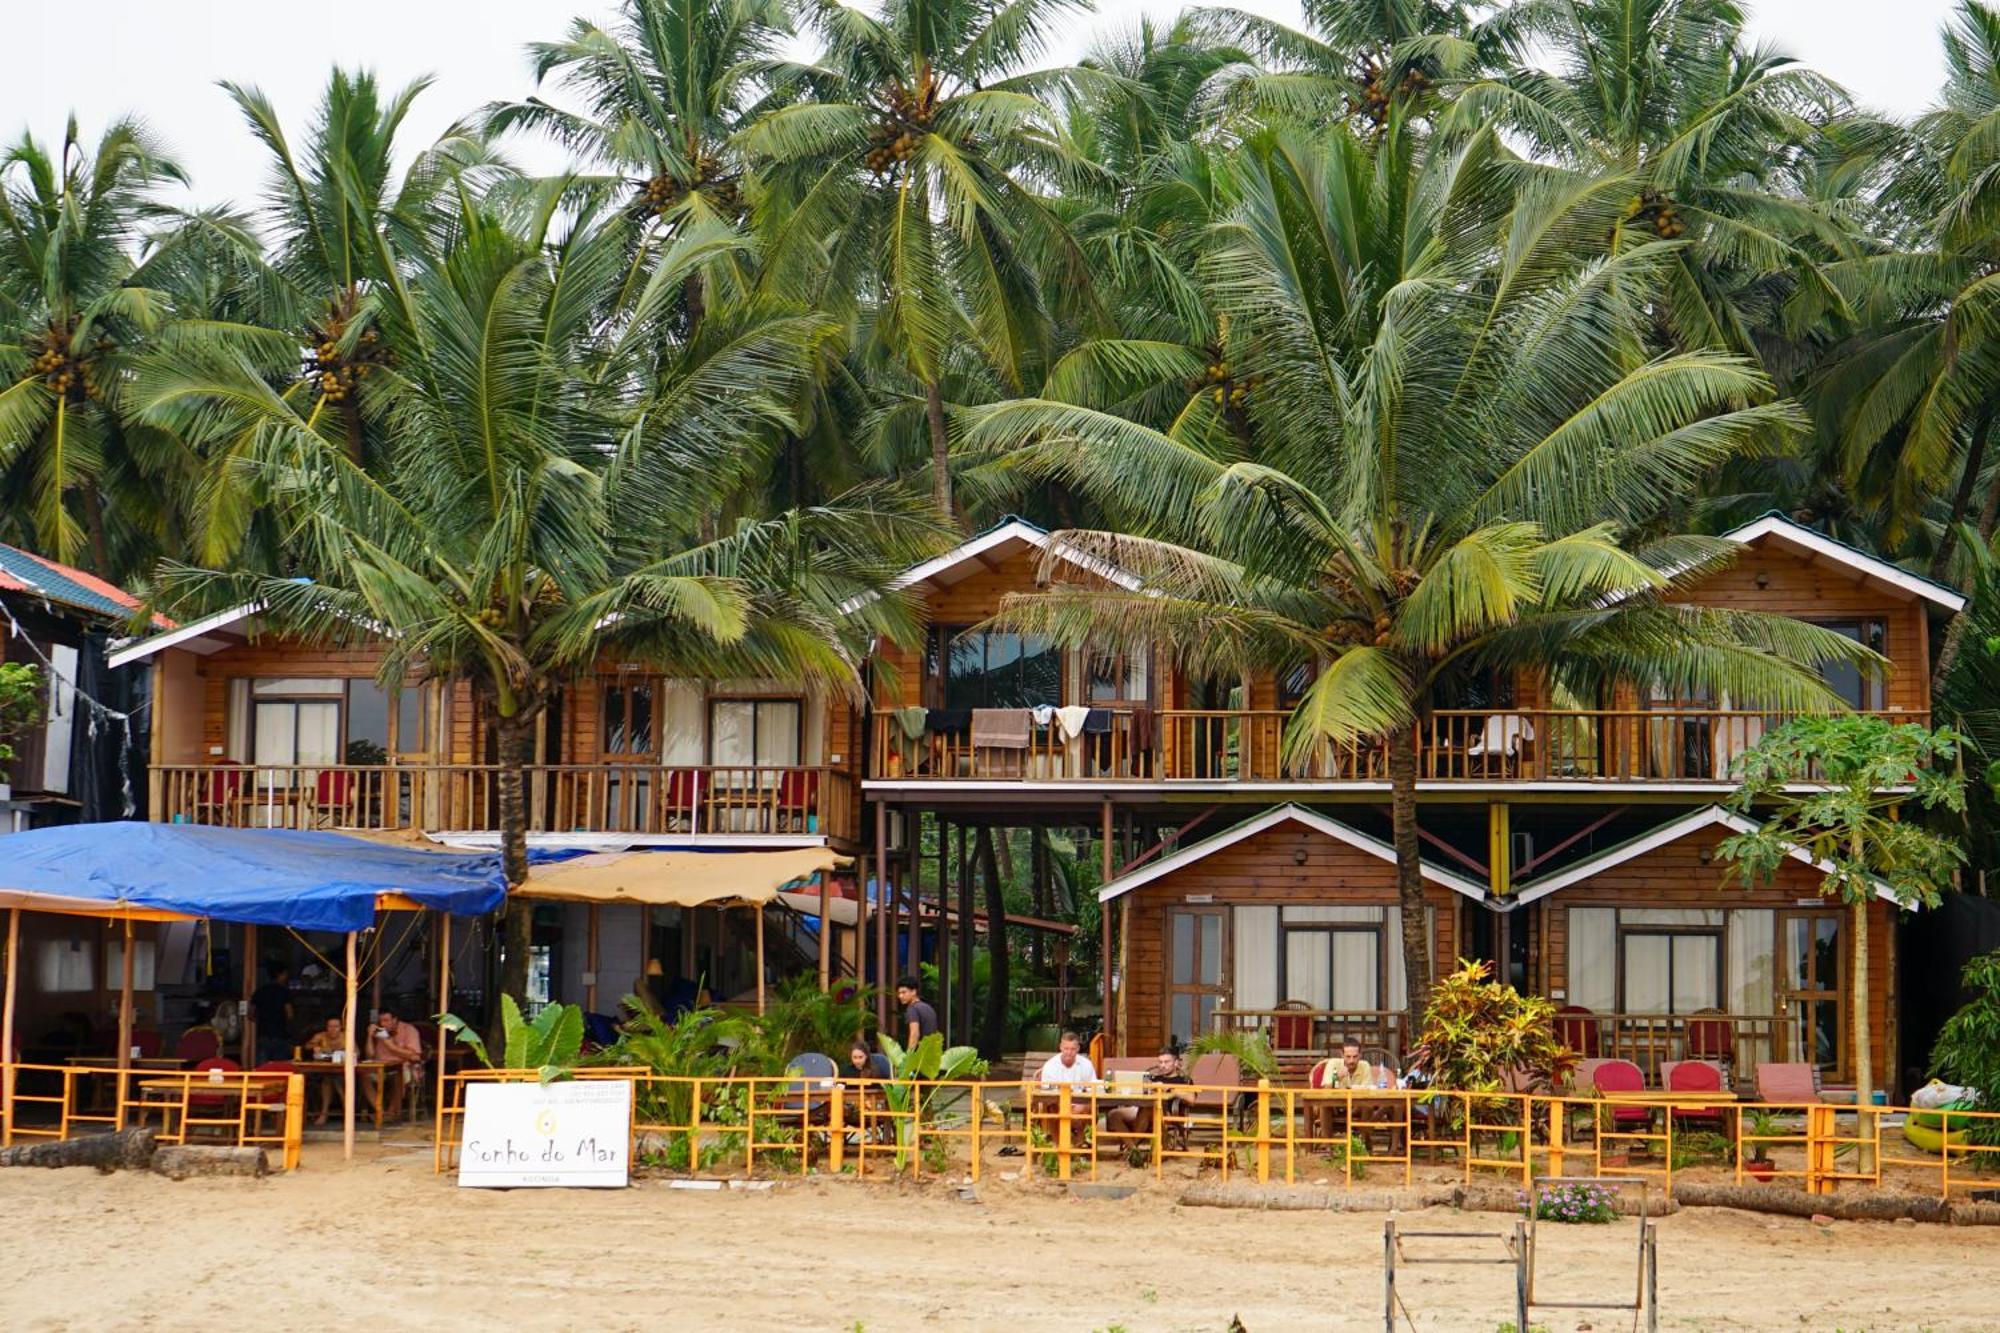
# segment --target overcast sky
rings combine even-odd
[[[262,183],[262,158],[215,81],[224,78],[261,85],[298,137],[331,62],[370,67],[394,87],[427,73],[436,77],[408,121],[409,144],[427,142],[468,110],[489,100],[523,96],[531,87],[522,44],[558,36],[574,13],[602,15],[611,7],[597,0],[346,0],[321,8],[281,5],[269,0],[70,0],[8,6],[9,58],[0,81],[0,133],[11,143],[25,127],[46,140],[60,136],[66,115],[74,109],[88,137],[121,112],[139,113],[166,140],[193,175],[200,200],[248,199]],[[1927,107],[1942,75],[1937,33],[1952,0],[1750,0],[1756,35],[1826,73],[1866,105],[1907,114]],[[1077,20],[1061,36],[1051,60],[1072,59],[1106,26],[1131,24],[1144,12],[1167,18],[1181,7],[1173,1],[1100,0],[1097,14]],[[1238,5],[1295,23],[1298,0],[1237,0]],[[538,156],[530,165],[554,166]]]

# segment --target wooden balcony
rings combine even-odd
[[[1379,742],[1322,748],[1288,763],[1283,756],[1283,733],[1290,714],[1275,710],[1165,710],[1148,713],[1113,708],[1103,729],[1066,739],[1056,724],[1031,727],[1026,748],[974,747],[967,732],[905,735],[897,715],[875,714],[869,776],[874,779],[936,781],[1272,783],[1388,782],[1385,748]],[[1732,761],[1792,715],[1733,709],[1527,710],[1441,710],[1430,715],[1419,732],[1419,780],[1428,783],[1728,783]],[[1928,713],[1893,711],[1877,714],[1895,721],[1928,724]]]
[[[825,836],[851,841],[858,831],[854,786],[849,774],[827,767],[691,767],[632,764],[532,765],[525,774],[530,833],[627,833],[641,835]],[[163,765],[151,770],[153,819],[217,826],[363,830],[488,831],[498,830],[498,765],[409,765],[272,766],[245,765]]]

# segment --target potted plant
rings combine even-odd
[[[1758,1181],[1770,1181],[1775,1173],[1775,1168],[1770,1159],[1767,1140],[1777,1135],[1779,1128],[1775,1116],[1767,1110],[1759,1108],[1748,1112],[1747,1137],[1753,1140],[1750,1158],[1742,1163],[1742,1171]]]

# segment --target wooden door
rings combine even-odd
[[[1846,973],[1843,924],[1844,913],[1837,909],[1779,912],[1777,921],[1778,981],[1777,993],[1784,1050],[1779,1059],[1817,1064],[1830,1081],[1847,1077],[1848,1027],[1844,1014]]]
[[[1214,1030],[1213,1013],[1230,1004],[1228,911],[1222,907],[1199,907],[1171,907],[1168,911],[1168,991],[1167,1030],[1171,1038],[1185,1043]]]
[[[603,828],[607,831],[655,832],[652,810],[656,769],[662,752],[661,711],[664,696],[661,678],[638,671],[599,677],[599,756],[603,764]]]

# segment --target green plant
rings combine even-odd
[[[1932,1046],[1930,1074],[1976,1091],[1982,1109],[2000,1108],[2000,950],[1970,959],[1961,972],[1961,986],[1973,997],[1945,1022]],[[2000,1124],[1984,1116],[1960,1120],[1969,1141],[1985,1145],[2000,1146]]]
[[[897,1169],[906,1169],[917,1129],[938,1090],[927,1085],[937,1082],[982,1078],[989,1070],[988,1064],[971,1045],[945,1048],[941,1034],[932,1033],[907,1050],[884,1033],[878,1043],[890,1062],[893,1078],[881,1085],[886,1105],[893,1116],[898,1147]],[[976,1098],[970,1102],[974,1115],[981,1112]]]
[[[1714,1131],[1694,1131],[1676,1137],[1672,1154],[1672,1167],[1678,1171],[1694,1165],[1710,1165],[1726,1163],[1731,1160],[1733,1148],[1728,1137]]]
[[[12,739],[40,719],[45,695],[39,670],[31,664],[20,662],[0,662],[0,764],[10,761],[16,756],[11,744]]]
[[[756,1039],[780,1071],[791,1058],[806,1052],[822,1052],[841,1062],[852,1042],[864,1038],[872,1025],[873,989],[867,987],[822,991],[813,975],[802,973],[782,980],[768,996],[765,1013],[748,1021]]]
[[[543,1084],[569,1076],[579,1061],[584,1031],[584,1019],[582,1007],[553,1003],[546,1005],[532,1022],[526,1020],[512,995],[501,995],[501,1014],[504,1037],[503,1061],[497,1067],[491,1059],[485,1042],[472,1027],[450,1012],[439,1016],[439,1029],[469,1046],[487,1068],[536,1069]]]
[[[1618,1216],[1619,1191],[1616,1186],[1585,1182],[1570,1182],[1555,1184],[1536,1183],[1517,1197],[1523,1214],[1554,1222],[1599,1224],[1611,1222]]]
[[[1251,1081],[1260,1078],[1275,1078],[1279,1071],[1277,1060],[1266,1033],[1238,1030],[1228,1030],[1208,1034],[1198,1038],[1188,1046],[1190,1057],[1214,1053],[1232,1055],[1237,1059],[1240,1080]]]
[[[1534,1087],[1551,1088],[1563,1085],[1577,1058],[1554,1034],[1555,1002],[1543,997],[1522,995],[1512,987],[1490,980],[1491,964],[1460,959],[1459,969],[1440,979],[1433,990],[1411,1059],[1412,1067],[1427,1073],[1433,1087],[1470,1092],[1502,1091],[1509,1076],[1525,1075]]]

